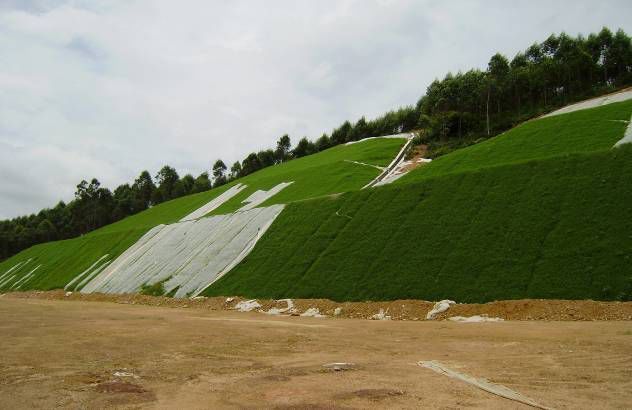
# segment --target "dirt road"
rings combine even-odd
[[[424,322],[292,317],[273,317],[259,313],[243,313],[94,302],[23,299],[0,296],[0,408],[283,408],[529,408],[490,394],[458,380],[439,375],[416,364],[422,360],[436,360],[460,372],[501,384],[551,408],[627,408],[632,401],[632,322],[516,322],[482,323]],[[351,370],[333,371],[321,365],[333,362],[355,363]]]

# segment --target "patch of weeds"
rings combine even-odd
[[[163,296],[165,292],[164,283],[172,277],[169,277],[159,282],[157,282],[151,285],[146,284],[142,285],[139,293],[143,295],[154,296]]]

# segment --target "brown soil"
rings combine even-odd
[[[404,167],[399,171],[408,172],[420,166],[427,164],[427,162],[418,162],[422,159],[427,158],[428,154],[428,144],[421,144],[413,147],[407,155],[406,160],[412,162]]]
[[[588,300],[540,300],[529,299],[523,300],[496,301],[484,304],[455,304],[448,311],[436,316],[439,321],[454,316],[464,316],[485,315],[510,320],[544,320],[567,321],[618,320],[632,320],[632,302],[604,302]],[[425,320],[427,313],[434,307],[434,302],[415,300],[403,300],[376,302],[344,302],[340,303],[325,299],[293,299],[295,310],[294,315],[298,315],[310,308],[318,308],[321,314],[338,318],[347,318],[370,319],[381,310],[393,320]],[[38,291],[10,293],[4,296],[10,298],[43,299],[54,300],[111,302],[124,304],[158,306],[214,310],[232,310],[236,304],[245,298],[232,297],[228,303],[226,297],[219,297],[191,299],[180,299],[133,294],[117,295],[72,293],[68,297],[62,290],[44,292]],[[281,309],[287,306],[285,302],[259,299],[258,301],[262,306],[261,310],[267,311],[274,306]],[[336,308],[340,308],[340,313],[335,315]]]
[[[246,313],[208,309],[222,305],[217,300],[181,301],[129,296],[128,304],[86,301],[81,297],[68,297],[72,301],[52,300],[54,293],[46,293],[47,299],[28,294],[0,296],[0,407],[10,409],[35,408],[271,408],[286,409],[417,408],[527,408],[520,404],[490,394],[455,379],[451,379],[419,366],[417,361],[436,360],[457,371],[502,384],[546,406],[557,408],[628,408],[632,400],[632,323],[627,321],[575,322],[512,321],[468,324],[445,321],[416,322],[270,316],[254,312]],[[322,365],[336,362],[353,363],[340,371]],[[141,300],[170,307],[131,305]],[[188,309],[175,307],[179,303],[190,305]]]

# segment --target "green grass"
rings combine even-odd
[[[155,225],[173,223],[207,203],[229,188],[230,184],[209,191],[172,200],[153,207],[145,211],[104,227],[78,238],[36,245],[0,263],[0,276],[18,263],[33,258],[30,263],[7,276],[17,275],[13,280],[0,287],[0,291],[7,290],[39,264],[43,265],[21,286],[20,290],[38,289],[47,290],[63,287],[77,275],[85,270],[103,255],[108,254],[110,259],[117,257]],[[404,139],[379,139],[346,146],[338,146],[317,154],[265,169],[233,183],[240,182],[248,184],[248,188],[224,208],[232,210],[241,207],[240,201],[256,189],[268,189],[282,181],[296,181],[292,185],[271,199],[269,203],[282,203],[360,188],[380,173],[378,169],[346,162],[345,159],[365,162],[378,165],[387,165],[403,145]]]
[[[406,183],[447,174],[475,170],[479,168],[518,163],[530,160],[549,158],[570,153],[591,152],[609,149],[622,138],[627,125],[620,120],[629,121],[632,114],[632,100],[599,107],[526,122],[496,137],[440,157],[429,164],[421,167],[400,178],[396,183]]]
[[[165,202],[137,214],[130,216],[112,224],[102,227],[88,235],[142,229],[148,229],[161,224],[169,224],[177,221],[204,205],[228,189],[230,186],[223,186],[204,192],[190,195]]]
[[[31,280],[26,281],[20,290],[36,289],[45,290],[62,288],[78,274],[82,272],[103,255],[108,254],[112,257],[117,256],[130,246],[144,234],[146,230],[121,231],[109,233],[84,235],[85,236],[68,240],[51,242],[34,246],[0,264],[0,275],[4,273],[19,262],[32,258],[33,260],[17,271],[18,274],[14,280],[0,288],[0,290],[9,290],[14,283],[38,265],[43,264],[35,273]]]
[[[262,298],[301,297],[339,300],[385,300],[414,298],[432,300],[448,298],[463,302],[484,302],[503,299],[538,298],[632,300],[632,145],[617,149],[489,168],[345,194],[335,198],[323,198],[290,204],[243,262],[207,290],[205,295],[237,295]]]
[[[285,203],[354,190],[358,190],[380,174],[380,170],[376,168],[349,162],[354,161],[385,167],[389,164],[404,144],[405,139],[396,139],[375,139],[349,145],[340,145],[319,153],[270,167],[242,178],[238,181],[249,186],[247,188],[215,210],[212,214],[225,214],[235,211],[244,205],[242,201],[257,190],[267,190],[282,182],[295,182],[286,188],[262,205]]]

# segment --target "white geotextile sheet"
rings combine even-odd
[[[108,293],[131,293],[139,291],[143,285],[152,285],[162,281],[166,294],[177,288],[175,297],[195,296],[210,284],[229,267],[234,266],[234,261],[246,256],[243,250],[252,250],[256,241],[280,213],[285,205],[275,205],[270,207],[258,208],[227,215],[220,215],[155,227],[140,239],[84,287],[80,292],[87,293],[97,292]]]
[[[419,158],[415,160],[408,160],[401,162],[386,175],[384,178],[373,185],[375,187],[389,184],[395,181],[410,172],[405,170],[406,167],[419,163],[428,163],[432,161],[432,159],[424,158]]]
[[[407,151],[412,145],[413,138],[413,134],[400,134],[403,135],[408,135],[407,141],[396,156],[391,162],[383,171],[383,172],[374,179],[367,184],[361,189],[369,188],[374,186],[380,181],[388,175],[394,169],[405,160],[405,155]]]
[[[27,261],[23,261],[19,262],[4,273],[0,276],[0,281],[4,279],[9,276],[9,274],[17,269],[18,270],[22,268],[32,260],[30,257]]]
[[[440,301],[435,303],[435,304],[431,310],[427,313],[426,320],[432,320],[438,315],[448,310],[453,304],[457,303],[451,300],[442,300]]]
[[[250,210],[260,205],[293,183],[293,181],[290,182],[283,182],[278,184],[269,190],[267,191],[262,190],[258,190],[251,194],[249,197],[241,202],[247,204],[240,208],[237,212]]]
[[[68,290],[75,285],[81,280],[86,277],[90,277],[91,272],[96,269],[99,264],[110,255],[106,254],[98,259],[84,271],[77,275],[69,282],[68,282],[64,288],[64,290]]]
[[[624,134],[624,137],[615,144],[614,147],[617,147],[624,144],[631,143],[632,143],[632,118],[628,121],[628,125]]]
[[[502,385],[493,383],[481,378],[476,378],[471,376],[454,370],[437,361],[420,361],[417,365],[431,370],[439,374],[447,376],[451,378],[457,379],[483,390],[501,397],[511,400],[536,408],[545,410],[549,410],[549,408],[541,405],[532,399],[525,396]]]
[[[384,136],[374,137],[370,137],[355,141],[351,141],[344,144],[346,145],[351,145],[364,142],[371,140],[378,139],[384,139],[399,138],[408,139],[410,134],[408,133],[404,133],[400,134],[397,134]]]
[[[36,271],[43,265],[39,264],[32,270],[25,275],[11,286],[11,289],[19,289],[26,283],[31,280],[31,279],[34,275],[35,271]]]
[[[628,90],[622,92],[606,95],[570,105],[554,111],[543,116],[544,117],[549,117],[568,113],[585,109],[594,108],[602,105],[606,105],[612,103],[624,101],[632,99],[632,90]]]
[[[180,222],[197,219],[200,218],[216,209],[247,187],[248,186],[239,183],[224,192],[203,206],[186,216],[181,219]]]

